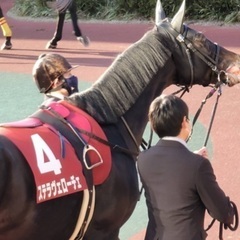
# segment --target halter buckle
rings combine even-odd
[[[184,42],[184,36],[181,34],[180,34],[175,38],[180,42]]]

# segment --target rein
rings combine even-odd
[[[123,118],[125,117],[121,117],[121,119],[123,122],[126,128],[134,143],[137,149],[137,156],[139,153],[139,149],[137,141],[135,137],[127,123],[125,119]],[[151,130],[149,139],[148,144],[142,137],[141,145],[139,146],[141,146],[143,150],[149,149],[151,146],[151,144],[153,136],[153,131]]]
[[[111,147],[112,150],[116,150],[121,151],[130,155],[138,156],[139,152],[130,151],[129,149],[122,147],[118,145],[105,140],[105,139],[102,138],[90,132],[83,129],[78,128],[78,131],[83,134],[98,141],[103,144],[107,145],[107,146]]]
[[[239,223],[239,217],[237,207],[235,203],[231,201],[230,202],[231,206],[232,205],[234,213],[235,220],[234,222],[235,224],[233,225],[229,224],[231,225],[224,224],[220,222],[219,227],[219,240],[223,240],[223,227],[225,230],[230,229],[232,231],[236,231],[238,227]],[[213,219],[209,225],[205,230],[206,231],[207,231],[212,227],[216,220],[217,219]]]
[[[207,133],[203,146],[207,147],[207,143],[209,138],[210,132],[212,128],[213,120],[214,120],[217,108],[219,99],[222,94],[222,86],[224,83],[219,80],[207,95],[204,100],[203,99],[199,108],[195,114],[194,118],[193,119],[192,126],[192,130],[190,135],[188,139],[187,138],[187,142],[189,141],[193,133],[193,128],[203,108],[203,107],[206,103],[208,99],[212,97],[217,90],[218,90],[218,94],[214,105],[211,117],[210,122]]]

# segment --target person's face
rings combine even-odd
[[[63,83],[64,85],[65,79],[56,79],[54,82],[53,89],[56,89],[55,93],[56,92],[57,92],[63,95],[64,96],[69,96],[69,94],[66,88],[62,88]]]
[[[66,89],[62,88],[59,90],[59,94],[60,93],[65,96],[69,96],[68,91]]]

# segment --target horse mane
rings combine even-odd
[[[82,92],[74,94],[68,98],[71,102],[71,103],[84,110],[96,119],[99,123],[115,123],[121,115],[122,116],[134,104],[139,96],[143,91],[150,81],[156,74],[161,66],[163,66],[170,55],[170,51],[163,45],[159,35],[156,30],[152,30],[147,33],[137,42],[133,44],[115,59],[111,65],[101,77],[88,89]]]

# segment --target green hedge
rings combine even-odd
[[[84,0],[75,0],[77,3],[79,11],[78,12],[80,18],[85,19],[117,20],[131,20],[135,19],[142,20],[151,20],[154,16],[154,9],[156,4],[156,0]],[[227,23],[240,22],[240,0],[187,0],[186,3],[187,7],[186,12],[186,19],[189,20],[222,21]],[[56,12],[46,6],[46,0],[16,0],[15,5],[15,10],[17,14],[21,16],[43,17],[51,17],[56,15]],[[162,4],[168,17],[172,17],[174,13],[178,10],[182,0],[162,0]]]

